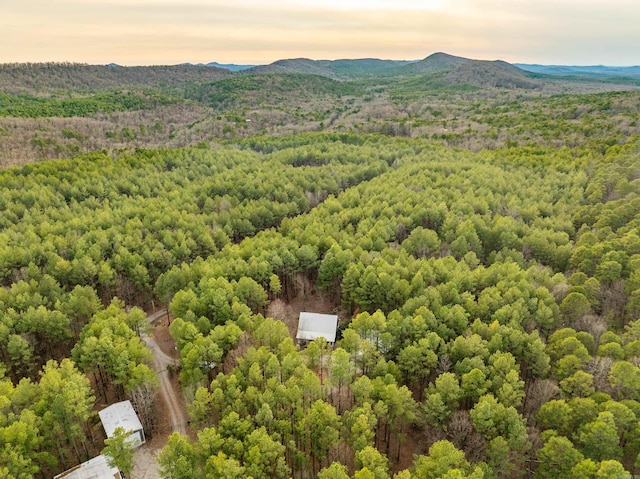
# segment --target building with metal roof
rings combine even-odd
[[[53,477],[53,479],[122,479],[122,476],[118,468],[109,466],[107,457],[103,455],[98,456]]]
[[[146,441],[142,425],[130,401],[125,401],[113,404],[102,410],[98,413],[108,438],[113,437],[115,430],[119,427],[132,432],[126,440],[132,443],[134,447],[138,447]]]
[[[308,312],[301,312],[299,316],[298,329],[296,336],[297,341],[312,341],[320,337],[324,337],[328,343],[335,344],[338,325],[338,315],[323,314]]]

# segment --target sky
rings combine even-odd
[[[62,61],[96,64],[147,65],[211,62],[249,64],[266,64],[281,59],[302,57],[316,59],[373,58],[404,60],[421,59],[437,51],[470,58],[525,63],[576,65],[640,65],[640,0],[236,0],[0,0],[0,63]]]

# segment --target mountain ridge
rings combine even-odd
[[[114,63],[107,65],[90,65],[74,63],[50,63],[0,64],[0,83],[5,93],[16,94],[37,90],[40,94],[55,94],[56,90],[71,89],[79,92],[109,90],[114,88],[183,87],[189,84],[213,82],[238,75],[245,76],[268,74],[287,75],[291,74],[314,75],[338,81],[360,81],[362,86],[376,84],[380,86],[394,88],[394,83],[401,82],[403,87],[417,88],[480,87],[492,87],[514,89],[537,89],[549,82],[560,81],[617,84],[636,87],[640,85],[640,67],[570,66],[551,66],[507,63],[501,60],[477,60],[440,52],[435,52],[420,60],[385,60],[373,58],[326,60],[315,60],[308,58],[281,59],[267,65],[242,65],[233,63],[223,64],[215,62],[195,65],[188,63],[170,66],[120,66]]]
[[[369,79],[414,78],[437,74],[439,83],[446,85],[467,85],[479,87],[498,87],[535,89],[539,87],[541,80],[536,80],[533,73],[501,60],[492,61],[471,59],[442,52],[437,52],[417,61],[405,61],[372,59],[336,60],[314,60],[307,58],[298,58],[278,60],[268,65],[261,65],[244,70],[241,74],[307,74],[323,76],[335,80]]]
[[[640,65],[634,66],[617,66],[595,65],[577,66],[579,65],[553,65],[533,64],[513,63],[517,67],[533,73],[560,76],[573,76],[571,75],[598,77],[617,77],[640,78]]]
[[[224,69],[232,71],[241,71],[255,67],[256,65],[248,65],[231,63],[227,64],[223,64],[213,61],[215,62],[211,62],[204,64],[197,64],[199,65]]]

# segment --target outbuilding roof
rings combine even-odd
[[[113,404],[102,410],[98,413],[108,438],[112,437],[116,429],[120,427],[127,431],[134,431],[143,430],[142,425],[130,401],[125,401]]]
[[[115,467],[109,466],[107,458],[102,455],[100,455],[64,472],[55,476],[54,479],[122,479],[119,470]]]
[[[338,324],[338,315],[323,314],[308,312],[301,312],[299,318],[298,329],[296,339],[311,341],[319,337],[324,337],[328,343],[335,343]]]

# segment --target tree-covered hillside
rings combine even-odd
[[[474,153],[420,140],[379,136],[314,134],[283,137],[256,137],[227,148],[138,151],[109,156],[103,153],[5,170],[0,174],[2,219],[0,314],[0,461],[5,477],[36,477],[69,468],[102,446],[90,431],[95,423],[94,403],[132,398],[153,432],[153,389],[157,383],[149,352],[139,336],[146,326],[143,311],[124,307],[165,301],[173,314],[170,330],[181,357],[179,376],[188,405],[194,436],[172,435],[158,460],[164,478],[221,477],[398,477],[548,478],[621,477],[638,470],[640,404],[638,238],[639,153],[637,140],[603,150],[520,147]],[[274,305],[321,297],[341,316],[341,327],[335,348],[318,339],[303,347],[294,344],[288,324],[268,314]]]
[[[233,141],[258,135],[281,136],[304,132],[370,133],[426,139],[474,150],[532,144],[577,146],[601,139],[624,143],[627,135],[640,133],[637,119],[640,108],[638,85],[628,81],[594,77],[561,78],[530,73],[504,62],[484,62],[437,53],[417,62],[397,62],[371,59],[328,61],[302,59],[286,60],[240,72],[191,65],[143,67],[96,66],[69,64],[0,64],[0,166],[4,167],[55,158],[66,158],[82,153],[137,148],[183,148],[201,143]]]
[[[92,65],[72,63],[55,63],[20,63],[0,64],[0,87],[3,92],[12,94],[35,93],[42,95],[63,91],[95,92],[121,88],[174,87],[197,81],[204,82],[233,76],[231,72],[224,69],[208,66],[183,65],[142,67],[144,66],[125,67],[114,65]]]

